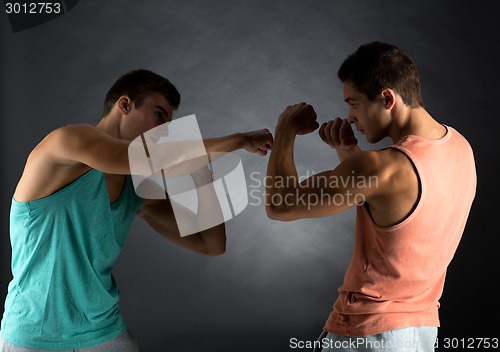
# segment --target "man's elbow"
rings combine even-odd
[[[219,246],[215,248],[207,248],[200,254],[211,257],[220,256],[226,253],[226,247],[225,245],[223,246]]]
[[[293,207],[281,205],[269,204],[271,205],[266,205],[266,213],[268,217],[272,220],[287,222],[299,219],[296,212],[295,212]]]
[[[226,250],[224,249],[219,250],[211,251],[211,252],[205,255],[213,257],[217,256],[220,256],[224,254],[225,254]]]
[[[210,240],[207,240],[207,237],[200,236],[205,244],[201,246],[201,254],[208,256],[219,256],[225,254],[226,250],[226,232],[224,223],[217,226],[209,230],[213,232],[203,234],[206,236],[211,236]]]

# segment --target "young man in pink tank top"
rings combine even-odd
[[[373,42],[361,46],[343,62],[337,75],[343,83],[344,98],[349,107],[348,119],[337,118],[319,126],[314,108],[304,103],[288,106],[279,117],[275,131],[275,140],[268,167],[266,209],[269,218],[285,221],[334,215],[353,206],[357,207],[353,254],[337,299],[320,338],[313,346],[319,351],[433,351],[440,322],[438,312],[446,271],[460,241],[475,194],[476,176],[473,152],[467,140],[455,130],[436,121],[425,109],[421,96],[419,75],[415,63],[400,49],[387,43]],[[340,162],[335,169],[322,172],[300,182],[295,165],[293,148],[295,136],[311,133],[319,127],[319,137],[337,152]],[[364,135],[369,143],[376,143],[388,136],[394,145],[381,150],[360,151],[351,124]],[[297,182],[282,182],[296,178]]]

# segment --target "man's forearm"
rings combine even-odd
[[[276,204],[273,201],[276,194],[280,196],[276,198],[284,199],[290,191],[290,187],[293,187],[298,181],[298,177],[296,167],[294,161],[294,144],[296,133],[291,129],[285,127],[287,126],[277,126],[275,133],[275,139],[273,148],[268,165],[266,181],[266,207],[270,207],[272,208],[267,210],[273,210]]]
[[[199,140],[168,141],[157,143],[147,143],[143,141],[133,141],[129,146],[129,162],[132,173],[138,175],[148,175],[162,170],[166,175],[175,177],[187,175],[195,172],[223,154],[235,151],[244,147],[246,142],[245,135],[241,133],[236,133],[228,136]],[[144,152],[149,158],[144,160]]]
[[[207,153],[211,153],[227,153],[235,151],[244,147],[245,141],[244,135],[241,133],[236,133],[231,135],[220,137],[205,139],[203,140]]]
[[[199,231],[199,235],[209,253],[222,254],[225,250],[226,238],[224,216],[217,196],[214,187],[212,175],[209,169],[205,167],[200,170],[192,176],[197,191],[198,207],[196,219],[199,227],[204,229]]]
[[[267,151],[272,148],[273,140],[272,134],[270,133],[268,129],[263,129],[241,133],[237,133],[223,137],[213,138],[204,140],[204,143],[206,151],[209,155],[210,159],[212,160],[227,153],[233,152],[239,149],[244,149],[249,152],[255,153],[262,156],[267,154]]]

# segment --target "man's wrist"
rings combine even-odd
[[[297,135],[297,129],[294,125],[289,123],[285,120],[281,120],[280,122],[279,120],[275,128],[275,134],[282,133]]]
[[[243,133],[239,132],[238,133],[234,133],[232,136],[233,140],[234,140],[235,150],[242,149],[243,149],[247,146],[248,142],[248,138],[246,134],[247,133]]]
[[[337,153],[337,155],[340,161],[342,161],[352,155],[362,150],[357,145],[348,150],[335,149]]]

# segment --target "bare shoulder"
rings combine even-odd
[[[84,164],[108,174],[130,174],[130,169],[128,159],[128,149],[130,141],[125,140],[114,137],[94,126],[85,124],[75,124],[62,127],[54,131],[47,136],[47,151],[54,163],[61,165],[65,165]]]
[[[408,157],[403,153],[393,148],[359,153],[360,155],[354,156],[355,162],[364,165],[365,171],[372,177],[376,177],[375,185],[366,198],[373,219],[378,225],[387,226],[395,224],[406,218],[411,212],[417,203],[419,194],[419,182],[417,173]]]
[[[54,130],[47,135],[42,140],[31,152],[28,157],[21,177],[18,183],[13,197],[18,201],[23,202],[31,201],[45,197],[53,193],[71,182],[90,169],[88,166],[76,160],[65,160],[57,157],[63,149],[68,147],[68,142],[76,138],[84,131],[88,130],[88,125],[69,125]]]
[[[95,126],[88,124],[71,124],[59,128],[53,131],[45,138],[46,142],[53,152],[62,151],[77,151],[88,148],[91,143],[97,142],[98,143],[103,143],[107,142],[111,143],[119,141],[117,140]]]
[[[380,202],[384,204],[397,198],[404,197],[414,198],[418,193],[418,177],[409,158],[401,152],[392,148],[368,151],[361,151],[352,155],[343,161],[339,166],[342,166],[342,175],[353,175],[370,180],[371,189],[366,189],[366,197],[369,202],[376,203]]]
[[[95,126],[84,124],[71,124],[56,129],[49,133],[33,150],[30,155],[30,157],[45,156],[45,157],[59,154],[64,152],[64,149],[73,148],[78,145],[83,145],[87,139],[93,135],[102,133]]]
[[[105,133],[101,131],[95,126],[88,124],[69,124],[58,128],[49,133],[46,138],[50,138],[52,139],[58,137],[71,136],[75,137],[76,136],[82,136],[82,133]]]
[[[92,125],[86,124],[71,124],[56,129],[49,133],[31,152],[27,161],[27,165],[34,163],[42,163],[46,167],[56,167],[60,166],[71,167],[80,164],[85,163],[84,156],[87,150],[91,149],[90,147],[99,140],[108,140],[112,137]]]
[[[94,126],[85,124],[72,124],[57,129],[51,132],[33,149],[28,158],[22,175],[15,191],[14,198],[19,201],[29,201],[41,198],[49,195],[73,181],[92,168],[97,169],[106,173],[125,174],[129,171],[128,156],[128,142],[114,138]]]
[[[400,174],[404,175],[408,172],[413,173],[413,167],[411,162],[408,157],[398,150],[391,148],[386,148],[388,149],[365,151],[361,151],[349,157],[343,161],[355,172],[369,176],[371,175],[383,178],[390,178]]]

